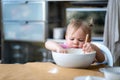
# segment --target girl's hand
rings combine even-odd
[[[61,53],[67,53],[67,50],[63,48],[58,48],[56,51],[56,52]]]
[[[82,49],[83,49],[84,52],[88,52],[95,51],[93,48],[93,44],[92,44],[88,42],[84,44]]]

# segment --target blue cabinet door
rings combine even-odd
[[[5,40],[9,40],[24,41],[29,41],[38,42],[45,41],[45,22],[31,22],[27,23],[21,22],[4,22],[4,26],[3,24],[4,28],[3,26],[4,38]]]
[[[29,21],[44,21],[45,19],[45,1],[38,1],[40,2],[34,1],[24,1],[20,0],[22,1],[15,1],[17,2],[13,1],[6,1],[2,2],[2,8],[3,20],[6,21],[12,21],[10,20],[15,21],[22,21],[20,20],[24,21],[22,20]]]

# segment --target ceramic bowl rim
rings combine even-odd
[[[77,54],[71,53],[73,54],[69,53],[71,54],[67,53],[61,53],[53,51],[52,50],[52,54],[56,53],[56,54],[69,55],[95,55],[96,53],[96,51],[93,51],[87,54]]]
[[[118,67],[112,67],[104,68],[100,68],[99,70],[104,73],[105,72],[109,73],[114,74],[120,75],[120,72],[115,72],[107,69],[118,68],[120,69],[120,67],[116,66]]]

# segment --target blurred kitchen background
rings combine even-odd
[[[44,42],[47,40],[55,40],[59,42],[63,42],[64,40],[64,35],[66,27],[69,22],[70,19],[74,17],[74,18],[78,18],[83,19],[94,24],[92,28],[92,41],[102,42],[103,40],[103,34],[105,18],[106,9],[108,1],[109,0],[1,0],[0,3],[0,30],[1,34],[0,38],[1,38],[0,48],[1,52],[0,54],[1,63],[17,63],[36,62],[46,62],[50,61],[53,62],[52,56],[50,51],[46,50],[44,46]]]

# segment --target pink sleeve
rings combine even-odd
[[[68,48],[66,44],[61,44],[59,45],[63,48]]]

